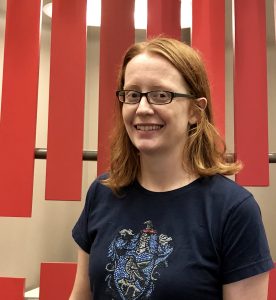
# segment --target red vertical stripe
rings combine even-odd
[[[40,14],[41,4],[39,0],[7,0],[6,24],[4,58],[0,131],[0,216],[7,216],[30,217],[32,209],[33,176],[34,168],[34,157],[37,105],[38,83],[39,53],[40,19]]]
[[[276,269],[274,269],[270,271],[269,278],[268,295],[268,300],[275,300],[276,298]],[[276,268],[276,264],[275,262],[275,266]]]
[[[192,34],[192,46],[199,49],[204,59],[211,85],[211,89],[215,122],[221,134],[225,135],[225,1],[219,0],[193,0],[193,11]]]
[[[0,299],[7,300],[22,300],[24,299],[25,279],[23,278],[10,278],[0,277]]]
[[[135,38],[134,29],[134,0],[124,1],[126,0],[102,0],[101,24],[100,39],[100,72],[99,95],[99,110],[98,133],[98,173],[101,173],[107,170],[109,165],[109,135],[113,125],[114,102],[117,101],[115,95],[118,71],[124,53],[129,46],[133,43]]]
[[[181,38],[180,12],[180,8],[181,2],[180,0],[148,0],[148,16],[147,33],[147,37],[153,37],[158,35],[163,34],[168,37],[174,38],[180,40]]]
[[[266,49],[266,23],[265,0],[235,0],[235,67],[234,90],[235,151],[237,158],[243,161],[245,167],[236,177],[238,182],[243,185],[264,186],[269,185],[268,144],[267,84]]]
[[[85,81],[86,53],[86,0],[53,0],[53,10],[51,44],[50,82],[49,105],[48,142],[46,184],[46,199],[69,200],[80,200],[81,196],[83,135],[84,119]]]
[[[39,299],[42,300],[58,299],[59,300],[68,300],[71,293],[74,282],[76,271],[76,263],[41,263],[40,280],[40,295]]]

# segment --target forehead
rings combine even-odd
[[[145,70],[152,70],[165,68],[167,69],[178,71],[167,59],[158,54],[148,52],[144,52],[144,53],[139,54],[132,58],[129,62],[126,67],[126,72],[131,70],[131,72],[133,68],[137,68]]]
[[[158,85],[173,83],[180,84],[186,86],[186,84],[181,73],[165,58],[160,55],[146,52],[146,53],[139,54],[130,60],[126,67],[125,74],[125,84],[145,84],[147,83],[153,85],[155,84]]]

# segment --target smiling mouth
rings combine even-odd
[[[164,125],[135,125],[135,127],[137,130],[144,131],[148,131],[161,130],[159,129],[163,128]]]

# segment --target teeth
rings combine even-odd
[[[160,128],[163,126],[159,125],[138,125],[136,126],[137,130],[146,131],[150,131],[162,129]]]

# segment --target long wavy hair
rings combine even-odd
[[[198,52],[184,43],[173,39],[161,37],[158,37],[147,41],[135,44],[126,51],[122,64],[119,71],[118,82],[118,90],[124,89],[125,79],[125,71],[127,66],[131,59],[138,55],[146,52],[159,55],[167,60],[182,74],[183,78],[187,84],[189,92],[197,98],[203,97],[207,99],[207,104],[204,110],[199,106],[196,100],[191,100],[192,109],[196,111],[199,116],[197,123],[190,126],[185,146],[183,150],[183,166],[184,160],[189,162],[189,166],[185,166],[191,172],[200,176],[210,176],[215,174],[232,175],[238,172],[241,168],[241,162],[227,162],[225,142],[221,137],[214,125],[211,96],[209,82],[203,62]],[[111,188],[115,193],[119,193],[121,188],[129,185],[136,179],[140,169],[140,165],[139,152],[130,140],[125,127],[122,116],[122,103],[116,101],[115,125],[111,138],[111,148],[110,167],[108,179],[102,180],[103,184]]]

